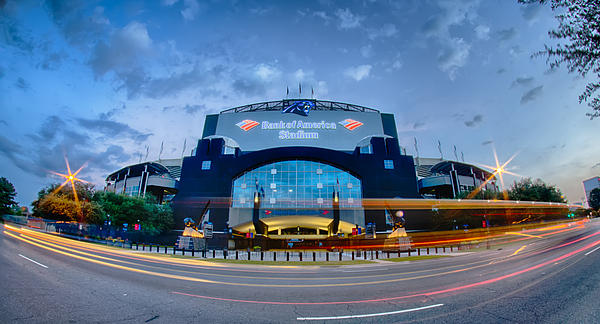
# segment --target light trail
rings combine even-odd
[[[541,236],[533,235],[529,234],[514,232],[506,232],[506,234],[513,235],[517,235],[529,237],[538,238],[544,238]]]
[[[353,315],[336,316],[314,317],[298,317],[297,320],[299,321],[322,320],[338,320],[342,319],[363,318],[385,316],[404,313],[418,311],[442,306],[445,304],[436,304],[415,308],[388,312],[367,314]]]
[[[400,296],[374,299],[357,300],[349,301],[317,302],[291,302],[261,301],[233,299],[215,297],[190,294],[179,292],[171,292],[175,294],[183,295],[198,298],[243,303],[261,304],[282,305],[326,305],[349,304],[370,303],[391,301],[419,297],[426,297],[464,290],[501,281],[525,273],[532,271],[562,260],[600,244],[600,239],[583,247],[565,254],[556,258],[550,260],[525,269],[494,278],[456,287],[433,291],[413,294]]]
[[[526,247],[526,245],[523,246],[515,251],[512,255],[512,256],[516,255]]]

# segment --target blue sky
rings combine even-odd
[[[421,157],[439,157],[437,141],[441,140],[444,157],[454,158],[453,144],[469,163],[493,164],[492,146],[496,148],[501,162],[518,153],[509,168],[514,172],[558,185],[572,203],[584,197],[581,180],[600,174],[600,158],[596,146],[599,133],[598,121],[584,116],[589,107],[576,101],[587,81],[562,69],[549,71],[544,58],[531,58],[531,54],[552,43],[546,32],[557,24],[549,7],[519,5],[516,1],[198,1],[194,0],[132,1],[0,1],[0,161],[3,175],[15,185],[20,203],[28,206],[42,186],[59,180],[47,171],[65,171],[64,152],[75,169],[87,161],[81,176],[101,188],[105,175],[127,164],[138,162],[149,145],[149,159],[156,159],[164,141],[163,158],[180,157],[185,140],[188,154],[201,135],[205,115],[238,105],[284,98],[287,85],[294,96],[301,81],[305,95],[314,87],[315,98],[353,103],[395,113],[401,145],[413,156],[415,136]]]

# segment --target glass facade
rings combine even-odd
[[[324,210],[332,208],[334,191],[339,192],[339,208],[361,208],[362,194],[361,181],[347,172],[333,166],[318,162],[302,160],[291,160],[272,163],[258,167],[243,174],[233,181],[232,208],[253,208],[254,193],[258,191],[263,195],[261,209],[270,208],[275,209],[268,215],[275,214],[272,216],[309,214],[308,209],[327,214]]]

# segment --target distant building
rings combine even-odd
[[[470,192],[479,187],[489,179],[489,181],[480,189],[483,191],[489,191],[498,192],[495,176],[490,172],[473,165],[462,162],[441,159],[439,158],[415,158],[416,169],[419,193],[425,197],[446,198],[456,198],[461,192]]]
[[[600,176],[597,176],[583,181],[583,184],[586,196],[586,201],[588,202],[588,206],[589,206],[589,202],[590,196],[591,191],[597,188],[600,188]]]
[[[177,186],[181,173],[181,165],[182,159],[165,159],[151,162],[145,162],[127,166],[108,175],[105,181],[105,191],[125,194],[131,196],[146,196],[146,194],[151,194],[157,198],[158,203],[166,202],[171,200],[177,192]]]

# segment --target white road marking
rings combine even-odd
[[[349,273],[356,272],[364,272],[377,271],[388,270],[387,268],[381,269],[377,268],[379,269],[371,269],[355,270],[343,270],[340,272],[351,272]]]
[[[594,252],[599,249],[600,249],[600,246],[596,248],[586,253],[585,252],[585,256],[586,256]]]
[[[322,317],[298,317],[297,319],[298,321],[315,320],[337,320],[344,319],[361,318],[370,317],[383,316],[397,314],[410,312],[417,311],[443,306],[445,304],[434,304],[436,305],[431,305],[415,308],[389,312],[379,313],[366,314],[354,315],[336,316]]]
[[[47,266],[40,263],[25,256],[21,254],[17,254],[21,257],[38,265],[45,268],[49,268]]]

